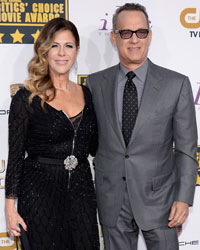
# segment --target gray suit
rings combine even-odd
[[[117,65],[99,72],[89,75],[87,83],[92,91],[94,104],[97,117],[99,133],[99,147],[95,159],[95,180],[100,221],[104,225],[111,227],[115,226],[123,201],[126,182],[131,206],[137,225],[143,230],[149,230],[168,225],[168,218],[173,201],[181,201],[192,205],[193,201],[198,165],[196,160],[197,140],[197,133],[194,103],[189,79],[185,76],[173,71],[158,66],[149,61],[149,66],[142,98],[140,107],[135,127],[128,147],[126,148],[119,123],[116,100],[116,79],[119,65]],[[176,149],[173,153],[173,143],[175,144]]]

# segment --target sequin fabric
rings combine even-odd
[[[31,104],[28,103],[28,97],[30,93],[24,88],[19,90],[13,98],[10,106],[9,125],[9,153],[6,177],[6,198],[18,198],[18,211],[27,224],[28,232],[28,236],[33,250],[99,250],[99,238],[96,214],[96,200],[94,186],[90,166],[87,158],[89,154],[94,155],[96,151],[98,142],[97,137],[97,128],[96,119],[93,107],[91,94],[88,88],[82,86],[85,100],[85,105],[82,113],[76,117],[80,122],[75,141],[74,154],[77,158],[79,163],[77,167],[71,172],[69,179],[69,171],[64,169],[65,166],[42,163],[35,160],[36,156],[59,159],[63,159],[70,155],[72,150],[72,143],[74,135],[73,122],[75,126],[77,121],[75,116],[71,122],[64,113],[55,109],[47,103],[44,104],[45,111],[40,105],[41,100],[37,95],[33,100]]]

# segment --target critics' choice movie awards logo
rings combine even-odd
[[[181,12],[180,17],[180,21],[183,27],[187,29],[191,29],[189,31],[189,36],[193,38],[200,38],[200,8],[186,8]]]
[[[5,160],[1,160],[0,165],[0,190],[3,189],[5,189],[5,178],[6,166],[7,162]]]
[[[12,238],[10,237],[9,236],[7,232],[3,233],[5,232],[1,233],[0,234],[0,249],[5,250],[12,250],[16,249],[16,240],[13,236]],[[20,243],[18,249],[20,250],[21,248]]]
[[[68,0],[45,0],[41,1],[31,0],[0,0],[0,43],[12,44],[19,43],[24,43],[26,44],[35,42],[39,34],[42,27],[46,23],[50,20],[56,17],[63,17],[68,19]]]

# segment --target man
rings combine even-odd
[[[111,38],[119,53],[120,64],[88,76],[88,85],[92,91],[99,129],[99,147],[94,161],[95,165],[95,180],[100,221],[102,225],[105,245],[105,250],[133,250],[137,249],[138,232],[141,228],[148,250],[175,250],[179,248],[176,227],[184,222],[188,215],[188,207],[192,205],[193,201],[198,164],[196,160],[197,138],[197,131],[193,95],[188,77],[153,64],[147,57],[148,51],[152,36],[152,31],[150,30],[148,16],[144,7],[139,4],[127,4],[117,9],[113,19],[113,30],[111,34]]]

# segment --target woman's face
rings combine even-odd
[[[80,47],[76,47],[76,44],[75,39],[71,31],[67,30],[65,30],[57,33],[54,38],[50,49],[48,53],[47,59],[49,64],[49,67],[50,75],[54,77],[67,76],[69,75],[69,72],[75,61],[77,56],[77,53]]]

